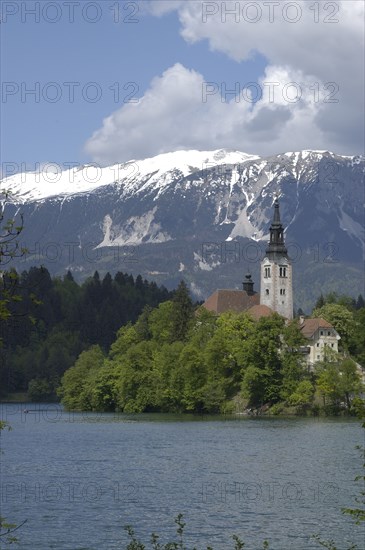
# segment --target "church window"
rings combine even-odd
[[[280,266],[279,269],[279,275],[281,278],[285,278],[287,276],[286,271],[286,267],[284,266]]]
[[[269,267],[265,267],[264,276],[266,278],[270,278],[271,276],[271,268]]]
[[[285,289],[280,289],[280,295],[285,295],[286,294]]]
[[[269,295],[269,289],[266,289],[266,295]]]

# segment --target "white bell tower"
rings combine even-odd
[[[276,197],[274,204],[274,216],[273,221],[270,227],[270,241],[266,250],[265,256],[261,264],[260,304],[266,305],[279,314],[288,319],[293,319],[293,302],[292,279],[292,265],[287,253],[284,240],[284,229],[281,223],[280,216],[279,202]]]

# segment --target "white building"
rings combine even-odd
[[[309,367],[319,361],[324,361],[327,349],[338,353],[338,341],[340,340],[340,336],[331,324],[322,318],[316,318],[306,319],[303,317],[300,318],[300,329],[303,335],[308,341],[304,355],[304,356]]]

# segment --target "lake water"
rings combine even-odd
[[[175,532],[174,518],[181,512],[186,520],[186,544],[189,550],[195,545],[200,550],[210,544],[216,550],[233,549],[232,534],[238,534],[246,543],[245,549],[259,550],[264,539],[269,539],[271,550],[307,550],[321,547],[309,537],[319,532],[324,539],[334,538],[340,550],[347,548],[346,542],[354,542],[364,548],[364,528],[354,524],[350,517],[341,514],[341,506],[353,506],[361,485],[353,480],[362,467],[360,452],[354,446],[364,443],[363,431],[358,420],[331,419],[235,418],[210,417],[199,418],[164,415],[81,414],[64,412],[59,405],[31,405],[1,404],[1,418],[11,423],[12,431],[2,433],[1,515],[14,522],[28,521],[17,533],[20,549],[39,550],[102,550],[125,549],[128,539],[123,526],[130,523],[142,539],[148,543],[151,532],[158,532],[165,543]]]

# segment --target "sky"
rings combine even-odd
[[[94,162],[103,165],[148,157],[180,149],[231,149],[259,155],[268,155],[305,149],[327,150],[346,155],[364,154],[364,4],[363,0],[311,1],[275,1],[207,2],[198,0],[152,1],[103,0],[11,1],[1,0],[1,168],[4,175],[52,163],[66,167]]]

